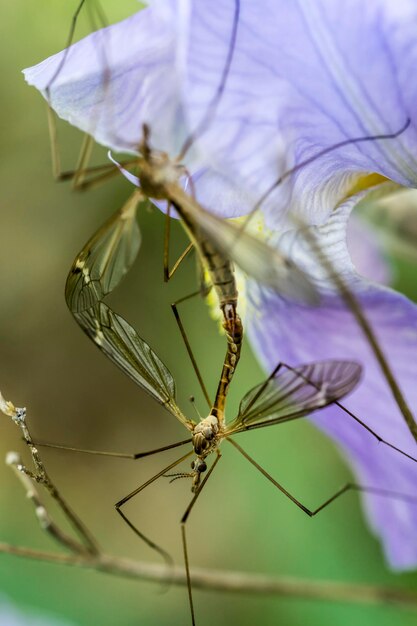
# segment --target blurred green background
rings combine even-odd
[[[1,337],[0,390],[18,406],[26,405],[33,436],[66,445],[132,452],[160,446],[185,437],[181,426],[105,359],[77,327],[66,307],[62,290],[73,258],[96,228],[123,203],[131,188],[121,178],[83,195],[72,192],[68,185],[54,183],[51,174],[45,104],[37,92],[26,85],[20,71],[64,47],[76,1],[39,0],[32,2],[2,2],[0,19],[3,26],[1,65],[2,110],[1,139],[1,282],[0,331]],[[233,449],[224,449],[223,459],[188,523],[191,565],[340,581],[401,585],[417,590],[417,575],[389,573],[379,545],[366,528],[357,495],[349,495],[311,521],[279,494]],[[0,585],[2,592],[29,614],[42,612],[81,626],[128,626],[190,623],[185,588],[165,589],[145,583],[0,555]],[[195,266],[190,258],[168,287],[162,283],[162,217],[156,209],[140,214],[143,244],[137,264],[111,299],[114,308],[125,316],[152,345],[175,375],[180,405],[191,412],[187,397],[194,393],[203,411],[205,407],[168,304],[195,289]],[[154,561],[155,555],[139,542],[114,511],[113,504],[175,457],[175,452],[136,462],[47,450],[42,454],[52,478],[109,553]],[[199,626],[240,624],[331,625],[383,626],[415,623],[415,614],[393,608],[194,592]],[[349,478],[349,472],[333,444],[306,422],[285,425],[281,429],[255,431],[239,440],[267,469],[310,506],[314,506]],[[182,564],[179,520],[190,499],[189,481],[158,482],[129,505],[128,514]],[[31,506],[9,468],[0,466],[0,540],[47,550],[57,549],[38,527]],[[209,389],[214,392],[225,343],[201,301],[182,305],[184,321]],[[246,345],[228,410],[234,410],[242,393],[262,379],[262,373]],[[73,167],[82,134],[60,123],[60,143],[64,167]],[[1,458],[11,449],[28,456],[16,426],[1,416]],[[110,22],[133,13],[138,7],[134,0],[107,1],[102,3]],[[396,280],[412,297],[412,277],[415,266],[401,264]],[[179,252],[186,242],[180,228],[174,227],[174,251]],[[80,18],[77,38],[92,29],[86,14]],[[105,160],[105,152],[97,151],[96,160]]]

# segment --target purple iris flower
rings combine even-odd
[[[365,366],[364,381],[344,404],[394,445],[415,456],[417,445],[407,429],[371,351],[355,321],[309,251],[304,239],[284,218],[289,212],[301,216],[316,232],[321,245],[363,306],[411,408],[417,407],[417,307],[405,297],[376,282],[386,280],[386,272],[374,243],[360,224],[348,222],[352,210],[367,189],[389,179],[399,186],[417,186],[417,82],[414,78],[417,61],[417,6],[415,0],[375,0],[371,2],[322,0],[215,0],[155,0],[149,8],[74,45],[65,57],[63,52],[25,71],[26,80],[47,95],[59,116],[93,135],[97,141],[117,151],[136,152],[144,122],[150,125],[152,145],[175,156],[191,131],[199,127],[212,106],[209,122],[203,126],[186,158],[187,168],[196,176],[196,197],[208,208],[226,217],[246,214],[257,200],[287,168],[301,163],[325,148],[355,137],[383,135],[405,128],[397,138],[356,143],[328,153],[301,169],[270,194],[263,207],[266,222],[289,253],[311,276],[322,295],[322,304],[315,309],[285,299],[248,280],[247,328],[258,356],[268,370],[280,360],[295,364],[327,358],[350,358]],[[379,444],[334,406],[313,417],[314,422],[337,441],[352,465],[358,483],[417,495],[417,464]],[[417,505],[367,494],[364,500],[369,523],[382,541],[389,564],[398,570],[417,566]],[[222,75],[225,79],[221,96],[212,108]],[[230,66],[225,76],[225,60],[229,54]]]

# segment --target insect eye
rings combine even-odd
[[[205,462],[201,462],[199,465],[199,472],[201,472],[201,473],[206,471],[207,470],[207,466]]]

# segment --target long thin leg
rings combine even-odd
[[[55,114],[49,104],[47,106],[47,113],[48,125],[50,148],[51,157],[52,165],[52,173],[55,180],[61,180],[62,173],[61,163],[60,152],[58,148],[58,143],[57,128]]]
[[[77,191],[83,191],[90,190],[106,182],[110,179],[120,174],[119,168],[111,163],[98,166],[93,166],[86,168],[81,172],[84,177],[87,174],[98,172],[102,172],[79,183],[76,188]],[[135,165],[136,161],[132,160],[119,163],[123,167]],[[75,171],[70,172],[66,172],[62,175],[67,179],[75,176]]]
[[[182,298],[171,304],[171,308],[172,310],[183,340],[194,370],[200,385],[200,387],[208,405],[209,409],[211,409],[212,405],[207,389],[205,385],[190,344],[178,311],[177,305],[198,295],[201,292],[197,291]]]
[[[390,490],[351,483],[347,483],[327,499],[315,509],[310,509],[289,492],[279,483],[230,437],[226,439],[257,469],[276,487],[309,517],[313,517],[323,510],[341,496],[349,491],[359,491],[365,493],[370,493],[411,503],[417,505],[417,497]]]
[[[186,454],[175,461],[166,467],[133,491],[131,492],[115,504],[115,508],[118,513],[135,534],[147,544],[151,548],[157,551],[164,559],[167,563],[171,564],[172,562],[170,555],[151,540],[146,537],[129,519],[120,508],[135,496],[159,478],[193,454],[193,449]]]
[[[169,271],[168,272],[168,276],[167,281],[169,281],[173,276],[181,264],[188,255],[193,249],[195,245],[191,242],[185,249],[178,258],[175,262],[171,270]]]
[[[333,404],[337,406],[342,410],[350,417],[354,420],[380,443],[381,443],[392,449],[413,461],[417,463],[417,458],[416,458],[402,450],[393,444],[383,438],[374,430],[352,412],[346,407],[338,401],[334,401]],[[284,363],[281,364],[281,365],[291,371],[296,371],[295,368]],[[314,383],[306,378],[300,374],[300,376],[314,386]],[[263,424],[267,426],[267,421]]]
[[[170,271],[169,266],[169,248],[171,229],[171,219],[170,215],[171,207],[171,203],[168,204],[165,220],[164,233],[163,263],[163,272],[164,282],[168,282],[173,276],[181,264],[188,255],[194,247],[194,245],[191,241],[190,243],[176,261]]]
[[[134,460],[143,458],[190,443],[192,442],[191,438],[165,446],[153,450],[136,453],[131,453],[113,452],[85,449],[39,441],[35,441],[34,444],[38,447],[45,447],[70,451],[83,453],[103,456],[110,457],[131,459]]]
[[[195,617],[192,593],[190,570],[186,536],[186,528],[185,526],[192,509],[196,501],[221,457],[221,452],[217,448],[217,456],[211,467],[207,473],[198,490],[195,494],[181,519],[181,531],[185,565],[186,571],[187,585],[189,602],[192,621],[192,625],[195,626]]]
[[[402,450],[393,444],[384,439],[375,431],[343,405],[339,402],[334,402],[334,404],[344,411],[348,415],[353,419],[370,434],[380,443],[381,443],[412,460],[417,463],[417,458],[416,458]]]
[[[93,140],[90,136],[86,134],[81,147],[77,163],[77,167],[74,170],[62,171],[60,152],[58,148],[58,141],[56,121],[56,117],[54,112],[49,105],[47,109],[48,119],[48,126],[50,142],[50,148],[52,164],[52,170],[54,179],[60,182],[69,180],[73,181],[73,188],[78,191],[84,191],[100,185],[115,176],[121,174],[119,169],[114,163],[107,163],[102,165],[92,166],[88,166],[92,148]],[[120,163],[124,167],[135,165],[137,160],[131,159]]]
[[[96,0],[87,4],[87,8],[89,15],[90,20],[93,30],[101,29],[105,28],[109,25],[108,20],[105,14],[100,2]],[[97,25],[93,11],[93,7],[95,12],[95,13],[98,18],[99,22],[99,27]]]
[[[86,0],[81,0],[72,18],[71,23],[64,54],[63,55],[61,61],[53,75],[49,81],[45,89],[48,102],[50,98],[50,91],[51,87],[57,78],[59,74],[64,66],[68,55],[69,49],[72,43],[74,36],[78,18],[81,11]]]
[[[84,181],[86,174],[86,170],[90,161],[94,142],[93,138],[89,135],[85,133],[84,138],[79,155],[75,170],[74,176],[72,181],[72,185],[73,189],[80,189]]]
[[[234,12],[227,53],[220,77],[220,81],[212,98],[208,104],[208,106],[201,119],[185,140],[177,158],[181,161],[197,139],[208,129],[215,115],[222,98],[232,64],[239,24],[240,8],[240,0],[234,0]]]
[[[198,380],[200,387],[208,405],[211,410],[212,404],[207,389],[205,385],[183,325],[178,310],[177,305],[200,294],[199,290],[182,298],[171,304],[172,310],[194,370]],[[182,262],[191,251],[195,245],[191,242],[177,260],[171,271],[169,268],[169,256],[170,226],[171,220],[170,216],[171,204],[169,203],[167,208],[165,224],[164,237],[163,264],[164,281],[168,282],[172,277]]]
[[[171,230],[171,217],[170,219],[171,204],[172,203],[168,202],[167,209],[165,217],[164,232],[163,262],[163,274],[164,282],[168,282],[170,278],[169,261],[169,246]]]
[[[394,450],[403,456],[417,463],[417,458],[411,455],[384,439],[377,433],[345,407],[337,402],[332,403],[336,405],[340,408],[352,418],[369,433],[380,443]],[[283,423],[308,417],[308,415],[303,412],[300,414],[295,411],[294,413],[274,419],[264,421],[253,424],[246,425],[240,430],[236,431],[236,434]]]
[[[48,103],[48,123],[50,138],[52,164],[53,174],[56,179],[60,179],[61,169],[60,157],[58,149],[56,126],[55,119],[52,108],[49,104],[50,98],[50,91],[53,84],[58,77],[66,62],[69,50],[73,40],[79,15],[85,3],[85,0],[81,0],[72,18],[64,54],[63,55],[61,61],[53,75],[49,81],[45,89]],[[88,164],[89,156],[88,151],[91,155],[91,146],[89,149],[83,142],[83,147],[80,156],[79,164],[77,166],[74,178],[74,187],[76,187],[77,179],[77,171],[82,170],[86,161]],[[85,142],[92,141],[90,137],[86,135]]]

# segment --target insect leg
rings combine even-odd
[[[333,403],[340,408],[378,441],[378,443],[381,443],[412,460],[417,463],[417,459],[383,438],[375,431],[359,418],[343,405],[337,401]]]
[[[371,493],[377,495],[415,504],[417,505],[417,497],[390,490],[368,486],[361,485],[354,483],[347,483],[314,509],[310,509],[289,492],[279,483],[230,437],[226,439],[257,469],[276,487],[309,517],[313,517],[323,510],[341,496],[350,491],[359,491],[363,493]]]
[[[119,171],[114,164],[108,164],[94,168],[89,168],[88,166],[94,141],[90,135],[85,134],[79,154],[75,170],[64,171],[62,170],[56,121],[56,116],[50,105],[47,105],[48,125],[52,166],[52,171],[54,179],[59,182],[71,180],[73,189],[78,190],[84,190],[98,184],[105,178],[112,176]],[[101,171],[104,168],[105,174],[101,174],[86,181],[85,176],[93,171]]]
[[[194,143],[210,126],[222,99],[231,67],[235,50],[240,16],[240,0],[234,0],[234,8],[230,36],[227,49],[227,53],[224,65],[221,72],[220,81],[213,96],[208,105],[207,109],[195,128],[191,132],[184,142],[177,159],[178,161],[182,161],[185,156]]]
[[[171,228],[170,229],[171,219],[170,213],[171,207],[171,203],[168,204],[167,210],[165,218],[164,237],[163,260],[163,272],[164,282],[168,282],[173,276],[182,262],[186,258],[195,245],[191,242],[190,243],[176,261],[171,269],[169,269],[169,248]]]
[[[131,492],[115,504],[116,510],[125,522],[137,536],[141,539],[151,548],[157,551],[164,559],[167,563],[171,564],[172,560],[169,554],[148,538],[134,525],[121,509],[121,507],[152,483],[193,454],[193,450],[190,451],[166,467],[137,488]]]
[[[80,13],[86,1],[87,0],[80,0],[75,12],[71,20],[71,23],[64,54],[61,61],[53,75],[49,81],[45,89],[48,102],[50,99],[50,90],[52,86],[65,64],[71,44],[72,44],[78,19]]]
[[[51,89],[65,65],[74,36],[79,15],[84,6],[86,6],[93,30],[97,30],[97,25],[94,13],[96,14],[100,26],[104,28],[109,25],[99,1],[91,2],[81,0],[72,18],[64,53],[58,66],[45,89],[48,106],[48,123],[53,175],[57,181],[72,180],[72,187],[77,190],[84,190],[93,187],[118,173],[118,168],[112,164],[88,168],[94,141],[91,135],[85,134],[75,170],[62,171],[58,143],[56,124],[56,117],[51,106]],[[103,65],[107,68],[106,73],[108,73],[108,64],[105,52],[105,42],[99,51],[103,58]],[[103,172],[85,181],[86,174]]]
[[[187,582],[187,586],[190,609],[192,621],[192,625],[195,626],[195,617],[192,594],[191,580],[189,562],[186,535],[186,525],[188,518],[195,503],[205,485],[221,457],[221,452],[217,449],[217,456],[216,458],[197,491],[193,497],[184,514],[181,520],[181,531],[185,565]]]
[[[79,15],[86,1],[87,0],[81,0],[72,18],[64,54],[61,61],[46,87],[46,95],[48,103],[48,123],[53,175],[56,180],[63,180],[67,178],[67,174],[61,171],[61,162],[58,147],[56,123],[56,119],[50,104],[50,90],[65,64],[71,44],[73,40]],[[76,189],[79,176],[82,176],[82,172],[90,157],[93,139],[88,135],[85,135],[78,162],[73,179],[73,185]]]
[[[52,170],[54,179],[60,182],[71,180],[73,188],[78,191],[85,191],[101,184],[120,173],[119,169],[115,164],[111,163],[95,166],[88,166],[89,161],[94,140],[90,135],[86,134],[82,144],[78,158],[77,165],[74,170],[62,171],[60,153],[58,146],[58,137],[56,123],[56,115],[48,104],[47,112],[48,116],[48,126],[50,142],[50,148],[52,164]],[[132,159],[121,163],[123,167],[134,165],[136,161]]]
[[[89,135],[85,134],[80,151],[74,174],[72,181],[72,188],[76,190],[81,189],[84,182],[85,177],[88,172],[88,165],[90,161],[94,142],[93,138]]]
[[[208,392],[203,380],[201,373],[199,369],[185,330],[178,311],[177,305],[200,294],[200,291],[197,291],[182,298],[171,304],[171,308],[183,340],[194,370],[200,385],[203,394],[210,409],[211,409],[212,405]]]
[[[167,445],[156,449],[143,452],[133,453],[114,452],[85,449],[69,446],[40,441],[32,442],[38,447],[45,447],[64,450],[109,457],[130,459],[135,460],[149,456],[184,445],[191,442],[191,439],[187,439],[182,441]]]
[[[378,442],[383,444],[415,462],[417,462],[417,458],[416,458],[402,450],[393,444],[383,438],[374,430],[352,412],[346,407],[338,401],[334,401],[332,404],[336,405],[378,441]],[[281,365],[291,371],[295,371],[295,368],[284,363],[281,364]],[[302,374],[298,374],[305,380],[307,380]],[[310,380],[307,381],[314,386],[314,383]]]

